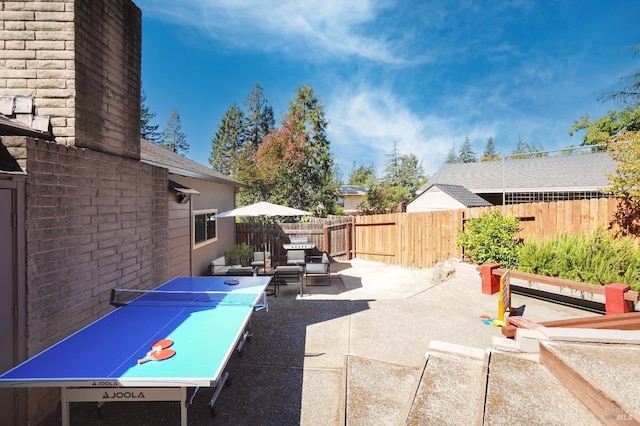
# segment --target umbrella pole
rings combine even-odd
[[[266,275],[267,270],[266,267],[266,245],[265,232],[265,228],[264,217],[262,217],[261,220],[262,224],[262,228],[263,250],[263,270]]]

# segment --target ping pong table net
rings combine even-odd
[[[232,291],[234,292],[214,291],[180,291],[124,289],[116,288],[111,290],[110,305],[117,307],[129,305],[138,306],[167,306],[214,307],[219,305],[240,306],[255,306],[258,295],[255,293]]]

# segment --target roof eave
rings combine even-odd
[[[587,192],[600,191],[607,186],[586,186],[582,187],[557,187],[535,188],[469,188],[469,191],[477,194],[480,193],[518,193],[529,192],[529,193],[552,192]]]
[[[157,167],[167,169],[169,173],[186,177],[209,181],[211,182],[228,185],[232,185],[238,187],[245,187],[246,185],[240,182],[236,181],[232,179],[226,179],[200,173],[190,170],[177,167],[156,162],[144,159],[141,159],[141,162]]]

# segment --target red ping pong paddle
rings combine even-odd
[[[176,353],[176,351],[172,349],[162,349],[158,351],[152,351],[143,358],[138,360],[138,364],[144,363],[148,361],[159,361],[167,359],[173,357]]]
[[[161,339],[151,345],[152,349],[152,351],[154,350],[158,351],[164,349],[166,349],[172,346],[174,342],[172,341],[174,340],[166,339]]]
[[[164,360],[170,358],[176,354],[175,350],[171,349],[166,349],[173,345],[173,340],[167,339],[162,339],[150,345],[152,346],[152,350],[148,352],[144,358],[138,360],[138,364],[144,363],[148,361],[159,361]]]

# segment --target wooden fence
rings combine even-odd
[[[300,237],[307,238],[309,243],[315,244],[316,249],[312,251],[316,254],[326,251],[333,257],[347,257],[348,251],[347,246],[352,234],[351,229],[352,217],[341,217],[332,219],[322,219],[314,218],[311,222],[303,223],[254,223],[236,223],[236,243],[248,243],[257,251],[261,251],[264,242],[265,250],[271,252],[275,261],[286,259],[286,251],[283,246],[291,241],[291,238]]]
[[[464,222],[470,219],[478,218],[496,208],[504,215],[519,217],[521,221],[520,238],[526,239],[533,236],[550,237],[563,233],[571,234],[588,233],[600,226],[608,227],[616,211],[617,199],[611,198],[582,200],[545,203],[531,203],[466,209],[462,210],[413,213],[404,213],[370,216],[358,216],[355,221],[354,256],[362,259],[415,267],[434,267],[437,263],[453,257],[462,258],[463,252],[455,246],[458,234],[464,227]]]
[[[582,232],[588,233],[600,226],[609,226],[616,211],[616,199],[610,198],[586,200],[520,204],[449,211],[386,214],[382,215],[345,217],[336,219],[318,219],[309,223],[264,224],[266,249],[272,253],[275,259],[283,259],[287,255],[282,245],[289,242],[291,237],[307,237],[310,242],[316,244],[316,252],[326,251],[334,258],[349,258],[356,257],[361,259],[421,268],[429,268],[449,258],[462,258],[463,252],[456,245],[457,236],[467,220],[476,218],[496,208],[501,214],[518,217],[521,221],[520,237],[524,239],[532,236],[551,237],[561,233],[574,234]],[[261,250],[263,237],[261,224],[237,223],[237,243],[245,242]]]

